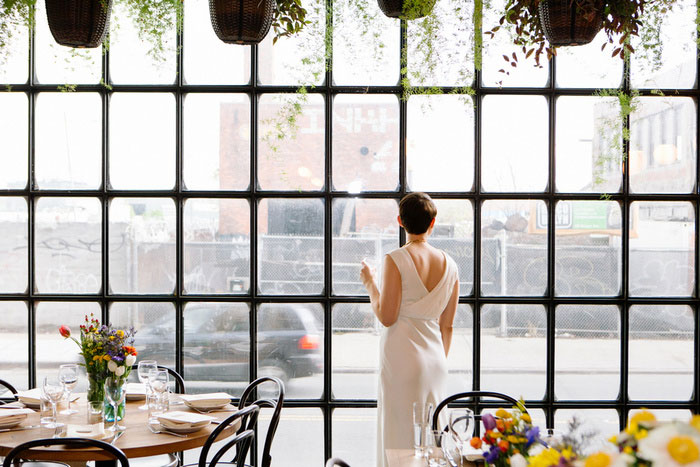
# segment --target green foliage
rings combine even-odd
[[[273,15],[272,27],[275,34],[273,41],[274,45],[280,37],[287,37],[299,33],[309,23],[306,18],[307,14],[307,10],[302,5],[301,0],[276,0]]]
[[[14,38],[15,32],[25,28],[33,29],[35,22],[35,8],[36,0],[0,0],[0,66],[6,62],[8,53]]]
[[[115,6],[122,4],[129,18],[136,24],[139,39],[148,45],[148,54],[155,62],[164,62],[172,49],[168,42],[173,30],[181,31],[183,22],[183,0],[115,0]]]
[[[409,20],[413,20],[424,17],[430,14],[435,6],[436,0],[403,0],[401,19]]]
[[[61,85],[57,86],[57,89],[62,92],[75,92],[77,87],[77,85],[73,84],[64,84],[66,85]]]

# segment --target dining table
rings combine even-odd
[[[389,467],[427,467],[428,463],[426,457],[417,457],[414,452],[414,449],[386,449],[386,455]],[[484,466],[483,462],[465,460],[461,463],[461,467],[467,467]],[[446,463],[446,467],[449,467],[449,463]]]
[[[236,408],[231,405],[224,409],[206,413],[215,419],[212,423],[197,431],[179,436],[175,436],[168,433],[153,433],[148,424],[148,411],[138,409],[145,402],[141,400],[127,400],[125,406],[125,415],[119,423],[126,428],[121,435],[114,441],[109,437],[103,441],[110,442],[123,451],[128,458],[145,457],[179,452],[202,447],[219,422],[233,414]],[[26,459],[67,462],[71,464],[94,460],[99,467],[115,466],[117,461],[97,448],[69,448],[64,445],[38,447],[25,451],[22,457]],[[0,430],[0,456],[5,456],[15,447],[22,443],[35,439],[55,437],[57,430],[40,427],[40,414],[36,412],[28,415],[21,425],[7,431]],[[77,413],[69,415],[58,415],[58,422],[67,425],[87,425],[87,401],[84,394],[72,406],[77,409]],[[222,439],[233,435],[240,426],[240,420],[235,421],[221,432],[218,439]],[[171,410],[194,411],[178,400],[177,395],[172,395]],[[111,426],[111,422],[105,422],[105,431]],[[27,426],[36,426],[36,428],[17,430]]]

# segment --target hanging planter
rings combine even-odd
[[[103,41],[107,32],[112,4],[112,0],[46,0],[46,10],[49,27],[54,38],[57,43],[64,46],[80,48],[94,48],[99,46]]]
[[[383,13],[387,16],[393,18],[398,18],[412,20],[424,17],[430,14],[437,0],[378,0],[378,4]]]
[[[544,0],[539,3],[538,10],[538,15],[545,37],[553,47],[583,45],[592,41],[601,29],[603,25],[603,15],[602,2],[596,2],[595,7],[584,13],[576,0]]]
[[[213,28],[218,38],[225,43],[240,44],[258,44],[266,37],[272,23],[275,0],[209,0],[210,15]]]

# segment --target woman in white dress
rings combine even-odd
[[[379,388],[378,392],[377,465],[383,467],[387,465],[385,449],[411,449],[413,445],[413,421],[412,406],[413,402],[432,403],[434,408],[444,397],[443,388],[447,375],[446,357],[450,348],[453,322],[458,302],[459,292],[458,272],[455,262],[444,252],[427,244],[434,225],[437,210],[431,198],[425,193],[415,192],[405,196],[400,202],[398,222],[406,231],[407,243],[402,247],[389,253],[384,259],[380,293],[375,277],[375,271],[363,261],[361,273],[362,282],[368,290],[373,311],[383,325],[380,348]]]

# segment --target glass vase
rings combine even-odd
[[[87,397],[88,402],[100,402],[104,401],[105,397],[104,390],[104,380],[96,377],[88,373],[87,378],[88,380]]]
[[[109,402],[108,398],[104,397],[104,418],[106,422],[115,422],[115,417],[114,408]],[[124,397],[121,403],[117,407],[116,416],[117,416],[116,420],[119,421],[123,419],[125,414],[125,405],[126,401]],[[121,387],[122,394],[125,390],[125,382]],[[103,395],[104,393],[104,386],[103,388]]]

